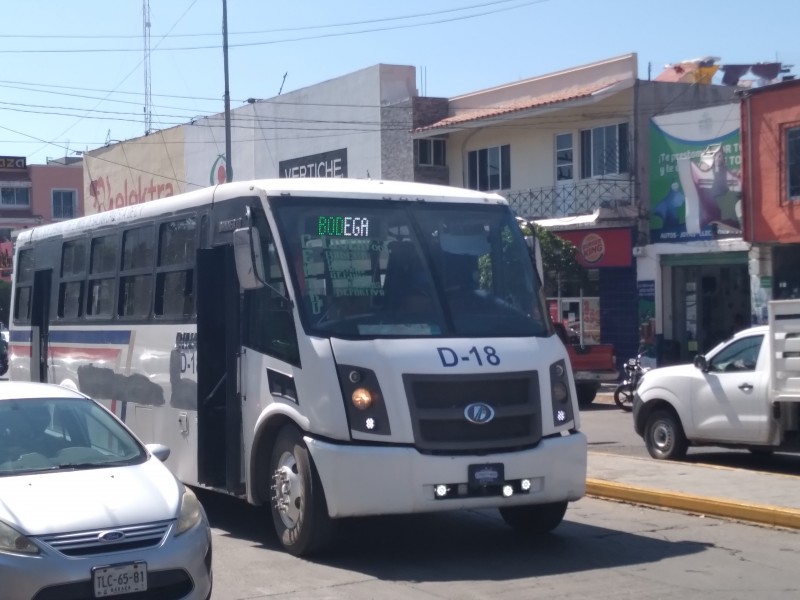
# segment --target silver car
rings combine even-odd
[[[211,535],[205,512],[194,493],[177,480],[163,463],[170,451],[164,445],[143,445],[113,414],[87,396],[65,387],[41,383],[1,382],[0,387],[0,596],[5,600],[32,600],[110,598],[209,599],[212,586],[212,558]]]

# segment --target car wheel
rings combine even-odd
[[[633,396],[634,390],[632,384],[620,384],[615,390],[613,396],[616,405],[623,410],[628,412],[632,411],[633,403]]]
[[[537,535],[549,532],[556,528],[562,521],[567,509],[567,501],[553,503],[499,508],[499,512],[506,523],[512,528],[520,533]]]
[[[688,446],[688,443],[679,420],[673,412],[665,410],[657,410],[648,417],[645,428],[645,442],[648,452],[653,458],[667,460],[679,460],[685,457]]]
[[[596,397],[597,389],[594,385],[577,384],[576,387],[577,398],[579,407],[584,408],[590,405]]]
[[[333,537],[334,525],[327,512],[327,506],[321,483],[306,446],[299,431],[292,426],[285,426],[280,430],[274,445],[270,461],[270,471],[272,475],[271,512],[273,522],[279,541],[288,552],[296,556],[308,555],[322,550]]]

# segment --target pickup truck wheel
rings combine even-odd
[[[673,412],[665,410],[657,410],[648,417],[646,422],[644,440],[648,451],[652,458],[666,460],[680,460],[685,457],[688,447],[688,443],[679,420]]]
[[[556,528],[562,521],[567,509],[568,501],[544,504],[519,506],[500,508],[499,511],[506,524],[520,533],[537,535],[549,532]]]
[[[577,384],[576,387],[577,398],[579,407],[583,408],[587,407],[592,403],[596,396],[597,388],[594,384]]]

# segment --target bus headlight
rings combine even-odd
[[[337,372],[341,391],[351,433],[356,432],[390,436],[391,432],[386,402],[375,372],[367,368],[350,365],[338,365]]]
[[[361,387],[353,391],[351,397],[352,404],[359,410],[368,410],[373,404],[373,396],[368,389]]]
[[[562,403],[567,400],[569,395],[568,390],[565,384],[561,381],[557,381],[553,383],[552,388],[553,399],[554,403]]]
[[[551,364],[549,369],[550,379],[550,391],[553,425],[556,428],[566,425],[574,420],[573,408],[570,395],[570,377],[565,360],[560,360]]]

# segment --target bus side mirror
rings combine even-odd
[[[233,238],[234,254],[237,274],[241,287],[246,290],[260,288],[266,285],[259,232],[251,227],[234,229]]]

